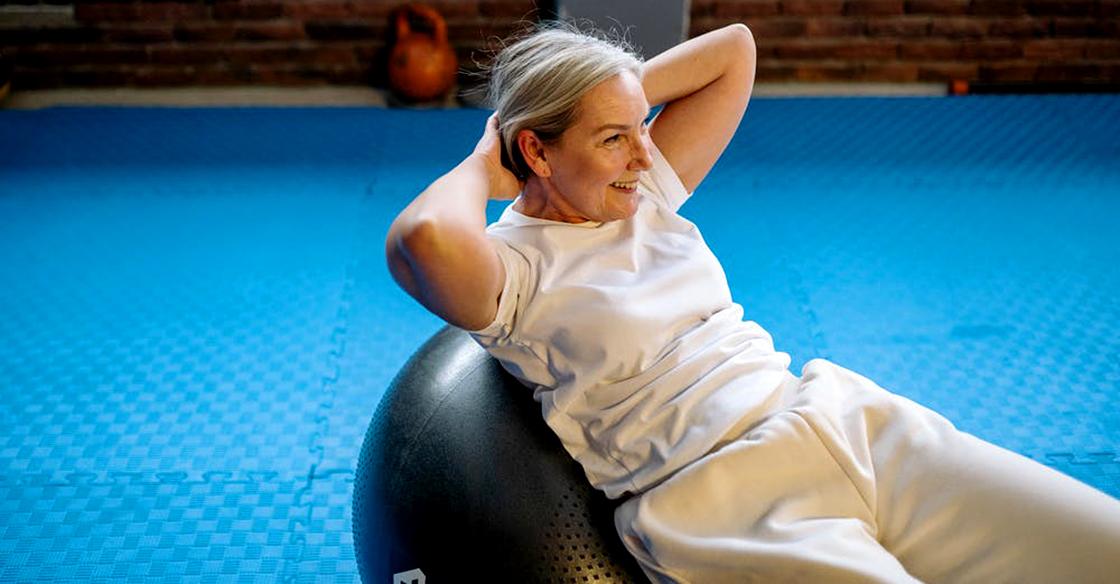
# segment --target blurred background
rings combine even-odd
[[[559,15],[591,19],[602,26],[623,22],[647,57],[681,40],[735,22],[749,24],[759,46],[758,82],[764,94],[772,84],[787,92],[841,93],[853,90],[852,83],[883,92],[887,86],[925,92],[969,91],[1115,91],[1120,77],[1120,5],[1117,0],[613,0],[440,0],[427,3],[444,22],[447,42],[460,68],[450,96],[463,100],[462,92],[477,82],[472,75],[499,40],[528,22]],[[377,101],[389,84],[389,60],[398,38],[395,17],[402,4],[397,0],[191,0],[169,1],[101,0],[5,0],[0,3],[0,41],[4,64],[0,71],[14,93],[66,89],[209,88],[198,95],[222,96],[215,88],[258,88],[240,100],[268,100],[261,87],[286,88],[288,96],[304,94],[313,100]],[[431,24],[411,14],[410,33],[432,36]]]

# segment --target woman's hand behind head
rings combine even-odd
[[[485,161],[488,171],[490,187],[490,198],[503,200],[515,198],[522,190],[525,183],[517,178],[511,170],[503,164],[502,151],[502,144],[497,113],[494,113],[488,118],[483,135],[477,144],[472,155],[480,157]]]

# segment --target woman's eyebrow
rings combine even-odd
[[[598,133],[608,129],[612,129],[623,130],[629,129],[632,125],[624,124],[605,124],[596,129],[593,133]]]
[[[608,129],[621,130],[628,130],[633,126],[629,124],[608,123],[601,126],[595,129],[593,133],[598,133]],[[650,114],[652,113],[652,109],[646,112],[645,116],[643,116],[643,121],[649,118]]]

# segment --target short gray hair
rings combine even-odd
[[[524,179],[532,174],[516,142],[516,135],[523,129],[532,130],[544,143],[555,143],[577,119],[580,100],[596,85],[627,70],[641,78],[642,60],[622,38],[609,38],[603,33],[594,29],[582,30],[574,24],[558,21],[540,24],[533,31],[502,49],[489,67],[488,99],[490,106],[497,111],[504,152],[508,154],[507,162],[518,177]]]

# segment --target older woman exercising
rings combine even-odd
[[[547,26],[503,49],[491,67],[490,96],[496,109],[473,153],[422,192],[394,221],[386,241],[389,266],[399,284],[429,310],[465,330],[533,391],[547,423],[596,487],[622,502],[615,515],[617,531],[652,580],[680,582],[1106,582],[1120,577],[1120,502],[1033,461],[960,432],[946,418],[820,358],[805,365],[799,378],[789,371],[789,355],[775,351],[770,336],[733,301],[722,269],[697,229],[677,211],[701,183],[736,132],[752,92],[756,48],[749,28],[734,24],[683,43],[644,63],[616,43],[562,26]],[[488,198],[514,199],[496,223],[487,226],[484,211]],[[651,122],[650,107],[665,104]]]

